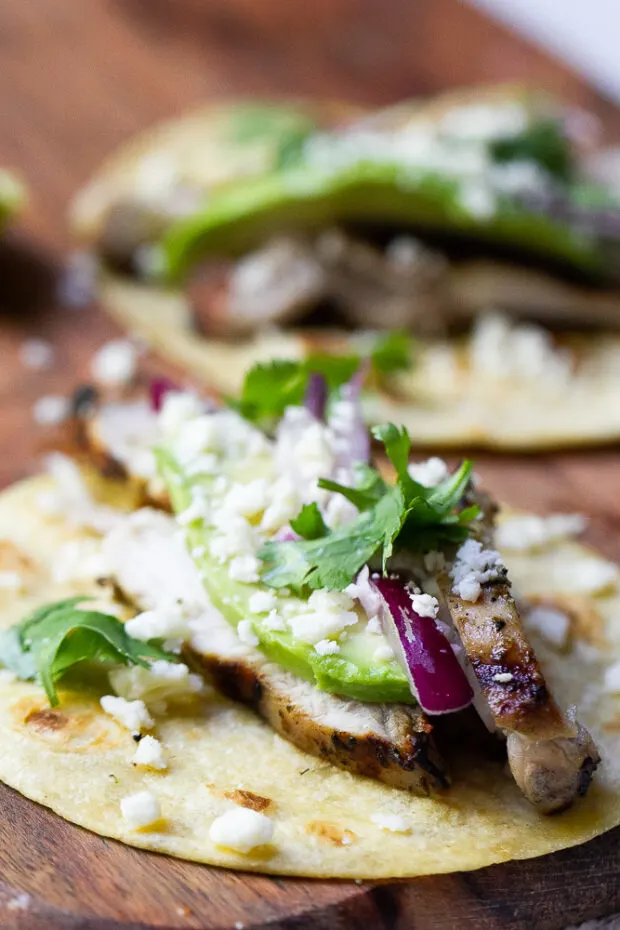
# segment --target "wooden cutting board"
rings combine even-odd
[[[387,0],[316,0],[312,5],[273,0],[2,0],[0,7],[0,163],[18,168],[29,181],[32,205],[0,251],[0,487],[36,469],[40,453],[59,438],[33,424],[30,407],[42,393],[65,392],[87,377],[91,351],[117,331],[95,309],[76,311],[60,308],[54,300],[54,274],[69,243],[63,217],[69,197],[113,146],[155,120],[211,97],[234,93],[322,94],[370,103],[388,102],[403,96],[481,80],[528,78],[593,108],[620,134],[620,116],[564,68],[453,0]],[[134,928],[271,928],[331,930],[378,927],[423,930],[554,930],[620,910],[620,829],[576,849],[528,862],[511,863],[471,873],[382,884],[292,880],[225,872],[134,850],[85,832],[0,785],[0,929],[5,930],[116,930]],[[587,538],[608,556],[620,560],[619,453],[607,450],[555,456],[509,457],[477,456],[478,468],[489,488],[511,504],[542,510],[583,510],[593,518]],[[44,373],[29,371],[19,362],[19,345],[33,335],[49,338],[55,345],[54,365]],[[147,358],[144,370],[158,366]]]

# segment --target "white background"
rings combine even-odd
[[[467,0],[470,4],[499,19],[544,47],[555,56],[563,59],[586,77],[604,93],[620,102],[620,0]]]

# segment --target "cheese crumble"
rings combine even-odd
[[[121,814],[132,829],[138,831],[146,829],[161,821],[161,808],[158,799],[150,791],[141,791],[120,799]]]
[[[209,837],[215,844],[243,854],[249,853],[254,849],[271,842],[274,831],[273,822],[265,815],[247,808],[241,807],[228,811],[216,818],[212,823],[209,830]]]
[[[500,549],[510,549],[518,551],[526,551],[541,548],[567,538],[581,534],[586,529],[588,521],[584,515],[576,514],[555,514],[544,517],[533,515],[515,515],[503,520],[496,529],[495,542]]]
[[[482,585],[490,581],[497,580],[505,574],[505,567],[500,555],[496,550],[484,549],[480,542],[471,538],[466,540],[460,548],[450,574],[454,582],[452,591],[462,599],[473,603],[479,599],[482,589]]]
[[[138,744],[136,750],[133,760],[134,764],[157,770],[164,770],[168,767],[161,742],[152,736],[148,735],[142,738]]]
[[[116,719],[121,725],[133,732],[139,732],[143,729],[151,729],[154,725],[154,721],[142,700],[129,701],[122,697],[107,695],[100,698],[100,704],[104,712]]]

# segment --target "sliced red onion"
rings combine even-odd
[[[354,465],[361,462],[368,463],[370,456],[370,437],[364,418],[360,398],[360,394],[371,364],[366,360],[360,366],[355,374],[341,389],[339,399],[333,404],[328,423],[335,436],[338,464],[339,469],[351,470]]]
[[[149,387],[149,399],[152,407],[155,412],[160,412],[162,408],[165,397],[168,393],[175,391],[177,392],[182,390],[180,386],[171,379],[164,376],[159,376],[151,380]]]
[[[273,535],[273,541],[282,542],[296,541],[302,538],[288,525],[282,527]]]
[[[472,703],[473,691],[461,666],[458,661],[448,640],[438,628],[434,618],[421,616],[415,612],[409,591],[401,578],[373,576],[371,582],[380,594],[384,604],[381,616],[384,629],[397,658],[407,675],[412,692],[425,712],[431,715],[451,713],[464,709]]]
[[[305,408],[319,421],[324,421],[328,395],[328,388],[326,380],[323,375],[313,372],[310,376],[306,392],[304,404]]]

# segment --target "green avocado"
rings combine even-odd
[[[415,703],[405,674],[395,660],[378,662],[372,658],[377,645],[377,638],[366,632],[361,622],[358,628],[353,627],[337,655],[319,655],[310,644],[293,640],[290,632],[267,629],[260,617],[249,611],[249,599],[257,590],[265,590],[263,585],[242,583],[232,579],[226,566],[220,564],[209,555],[210,531],[203,525],[194,523],[186,528],[188,545],[191,552],[200,551],[204,554],[192,556],[199,571],[209,598],[235,630],[240,621],[250,619],[261,650],[270,659],[302,678],[312,682],[320,689],[352,699],[369,702],[390,702]],[[159,472],[167,486],[175,513],[180,513],[187,509],[192,499],[192,487],[205,484],[205,478],[188,478],[172,456],[165,450],[158,449],[156,453]],[[282,605],[297,603],[302,610],[304,602],[297,598],[278,598]]]
[[[397,155],[378,158],[370,152],[360,159],[354,149],[345,160],[339,158],[344,133],[337,131],[320,135],[323,155],[318,161],[311,153],[313,137],[298,138],[277,170],[234,183],[214,194],[198,213],[170,225],[161,242],[165,272],[170,281],[179,281],[198,260],[210,255],[239,255],[265,241],[269,236],[280,232],[311,231],[336,223],[374,223],[400,231],[408,229],[455,235],[483,243],[492,243],[555,262],[596,279],[606,272],[597,237],[566,218],[566,209],[557,216],[534,208],[506,193],[496,192],[494,211],[485,216],[469,211],[463,203],[461,180],[433,164],[413,166]],[[576,158],[557,116],[549,115],[549,108],[528,103],[529,122],[519,133],[473,143],[491,165],[524,164],[543,171],[566,206],[577,206],[579,183]],[[419,124],[420,105],[409,103],[378,112],[362,123],[389,141],[393,133]],[[429,131],[441,117],[432,111],[426,121]]]

